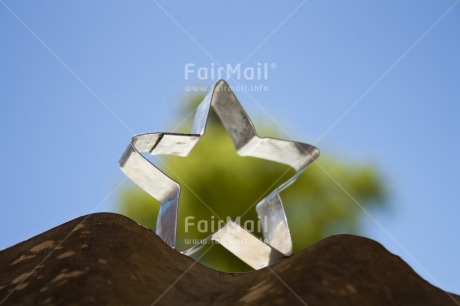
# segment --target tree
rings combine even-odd
[[[184,249],[192,246],[191,239],[203,239],[219,227],[219,220],[235,219],[240,218],[240,223],[251,227],[255,234],[261,236],[260,229],[257,228],[255,205],[275,188],[294,174],[294,170],[284,165],[255,158],[238,156],[230,138],[215,114],[211,112],[205,134],[187,158],[168,156],[160,162],[162,170],[182,185],[179,209],[177,236],[177,249]],[[356,233],[359,227],[359,220],[361,209],[355,200],[364,207],[384,204],[384,189],[382,180],[371,165],[358,165],[342,162],[330,156],[321,156],[300,176],[296,182],[281,194],[285,208],[293,240],[295,252],[329,235],[337,233]],[[119,207],[120,211],[143,225],[155,229],[159,203],[137,187],[128,187],[122,194]],[[194,255],[204,264],[223,271],[246,271],[251,269],[219,245],[213,245]],[[193,97],[187,108],[195,107],[203,97]],[[344,190],[353,196],[354,200],[346,194]]]

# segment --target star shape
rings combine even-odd
[[[314,146],[303,143],[272,138],[259,137],[250,119],[228,84],[224,80],[219,80],[198,107],[196,113],[191,134],[165,133],[148,133],[134,136],[119,162],[121,170],[135,183],[161,203],[157,223],[156,234],[160,237],[172,248],[176,248],[176,236],[178,207],[181,187],[141,154],[187,156],[200,139],[204,135],[210,108],[214,109],[231,138],[239,155],[259,158],[284,164],[293,168],[297,172],[292,177],[276,188],[266,197],[257,204],[256,210],[260,220],[264,238],[263,242],[232,220],[216,232],[212,234],[201,243],[183,251],[187,256],[192,254],[210,240],[218,241],[226,248],[255,269],[261,268],[292,254],[292,240],[280,194],[287,187],[319,156],[319,150]],[[245,243],[235,243],[244,239]]]

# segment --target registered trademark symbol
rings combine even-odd
[[[271,69],[276,69],[276,63],[271,63],[270,66]]]

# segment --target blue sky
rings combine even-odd
[[[184,114],[178,112],[186,94],[185,85],[212,84],[213,80],[200,81],[195,73],[185,80],[184,67],[188,62],[200,67],[241,64],[244,68],[267,62],[271,66],[266,80],[229,80],[231,85],[263,85],[266,91],[237,93],[248,114],[259,122],[277,125],[286,138],[316,144],[323,153],[351,163],[373,162],[389,183],[390,210],[369,212],[363,216],[363,235],[375,239],[408,262],[415,270],[432,283],[450,291],[460,292],[460,254],[459,233],[460,196],[458,191],[460,115],[460,6],[457,1],[296,1],[281,4],[256,1],[183,3],[160,1],[101,2],[79,1],[0,1],[0,100],[2,104],[0,131],[2,142],[0,174],[0,248],[5,248],[76,217],[96,211],[113,211],[124,179],[117,162],[131,136],[144,132],[169,131]]]

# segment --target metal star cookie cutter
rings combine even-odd
[[[293,168],[297,172],[291,178],[276,188],[266,197],[257,204],[256,210],[260,220],[264,240],[262,241],[235,222],[231,221],[197,245],[181,252],[190,256],[210,240],[217,241],[242,260],[256,270],[274,263],[284,257],[292,254],[292,240],[280,193],[297,179],[300,174],[319,156],[319,150],[314,146],[298,142],[269,138],[259,137],[251,121],[228,84],[224,80],[219,80],[197,108],[191,134],[167,133],[148,133],[134,136],[119,162],[121,170],[135,183],[161,203],[157,223],[156,234],[172,248],[176,249],[176,241],[177,217],[181,185],[169,177],[141,154],[148,153],[152,155],[168,155],[187,156],[205,132],[210,106],[214,109],[231,138],[239,155],[259,158],[284,164]]]

